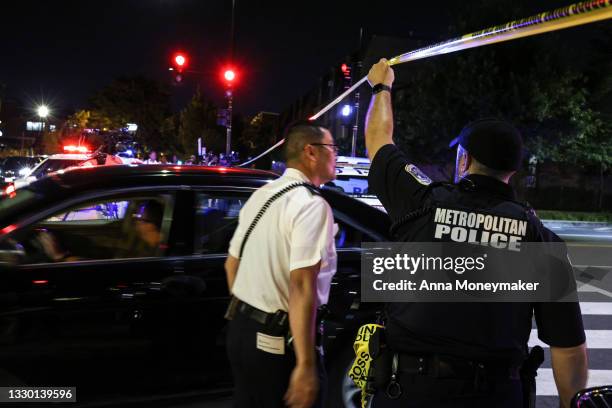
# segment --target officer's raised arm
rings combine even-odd
[[[387,144],[393,144],[393,116],[391,100],[391,89],[394,79],[394,73],[387,60],[383,58],[371,68],[368,74],[368,81],[373,88],[372,90],[373,94],[366,118],[365,133],[365,139],[368,157],[372,160],[380,148]]]
[[[368,73],[368,80],[372,87],[372,99],[366,116],[365,137],[366,146],[371,163],[370,170],[368,177],[369,191],[377,196],[390,216],[394,220],[401,216],[422,206],[421,199],[431,181],[423,172],[414,165],[410,163],[404,154],[393,142],[393,117],[391,91],[391,87],[394,81],[394,72],[385,59],[381,59],[378,63],[374,64]]]

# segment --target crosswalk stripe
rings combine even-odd
[[[590,349],[612,349],[612,330],[585,330],[587,347]],[[530,348],[531,347],[538,345],[544,348],[550,347],[538,339],[537,334],[537,330],[533,329],[531,332],[528,344]]]
[[[580,302],[581,311],[583,315],[612,315],[612,302]]]
[[[538,369],[536,380],[536,394],[539,396],[557,396],[558,394],[554,380],[552,369],[548,368]],[[612,384],[612,370],[589,370],[588,387],[591,387]]]

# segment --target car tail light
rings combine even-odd
[[[16,189],[13,183],[9,183],[2,191],[2,196],[9,196],[9,198],[14,198],[16,195]]]
[[[0,230],[0,234],[3,234],[1,235],[7,234],[15,230],[16,228],[16,226],[12,224],[10,225],[9,225]]]

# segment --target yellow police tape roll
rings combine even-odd
[[[355,360],[348,374],[353,381],[361,390],[361,396],[362,408],[366,407],[368,395],[366,389],[367,376],[369,372],[372,359],[369,349],[369,338],[377,331],[384,328],[384,326],[377,324],[366,324],[359,328],[353,347],[356,355]]]

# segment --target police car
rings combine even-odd
[[[27,185],[49,173],[75,166],[83,162],[91,157],[89,148],[82,146],[78,146],[68,145],[63,147],[64,153],[51,155],[33,168],[31,172],[23,177],[14,180],[14,189],[21,188]]]
[[[358,157],[338,156],[336,166],[336,179],[333,183],[335,187],[339,188],[347,194],[369,205],[382,211],[385,211],[383,206],[375,195],[369,192],[368,183],[368,177],[370,165],[370,161],[368,158]]]

